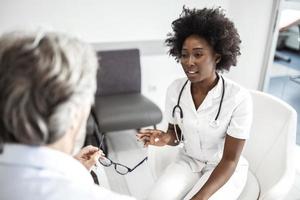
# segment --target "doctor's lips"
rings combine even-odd
[[[185,72],[188,76],[192,76],[198,73],[200,71],[190,70],[186,70]]]

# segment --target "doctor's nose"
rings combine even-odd
[[[190,66],[194,66],[195,65],[195,61],[194,56],[189,56],[187,60],[187,63],[186,63],[190,68]]]

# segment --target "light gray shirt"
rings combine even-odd
[[[132,200],[133,198],[128,197],[114,193],[104,188],[95,185],[91,176],[85,167],[79,162],[72,157],[64,153],[45,147],[36,147],[14,144],[5,144],[3,153],[0,156],[0,200],[15,200],[19,199],[26,200],[54,200],[72,200],[85,199],[92,200],[96,199],[113,200],[117,199],[124,200]]]

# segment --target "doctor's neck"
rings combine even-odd
[[[214,75],[211,76],[201,81],[195,82],[191,82],[191,89],[193,94],[198,93],[206,94],[213,88],[217,85],[219,78],[219,77],[215,72]]]

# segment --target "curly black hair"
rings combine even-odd
[[[169,55],[174,56],[177,61],[180,61],[182,47],[185,39],[191,35],[197,35],[203,38],[211,45],[215,52],[221,55],[221,60],[217,63],[216,70],[221,71],[229,71],[231,66],[236,66],[237,60],[237,56],[241,55],[239,46],[241,42],[240,37],[232,21],[225,17],[224,10],[220,8],[189,9],[184,7],[183,6],[183,10],[178,19],[172,22],[172,27],[173,33],[169,33],[165,43],[169,48]]]

